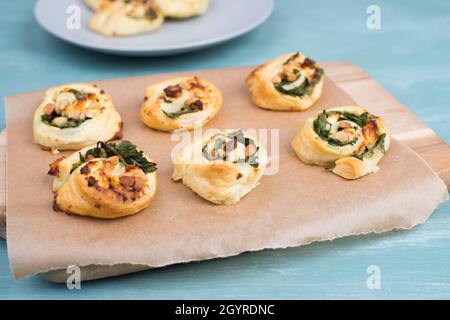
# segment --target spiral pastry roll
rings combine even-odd
[[[177,19],[184,19],[204,14],[207,10],[209,5],[209,0],[155,0],[155,3],[160,6],[163,13],[166,17]]]
[[[130,0],[128,1],[120,0],[114,1],[103,1],[98,9],[91,18],[89,26],[92,30],[107,36],[127,36],[151,32],[159,28],[164,21],[164,17],[159,7],[151,1],[143,0]]]
[[[323,69],[313,60],[300,53],[289,53],[277,58],[262,65],[257,68],[247,77],[246,82],[251,92],[254,103],[258,106],[265,109],[294,111],[295,110],[304,110],[310,107],[320,98],[322,91],[324,75]]]
[[[316,116],[308,119],[292,142],[293,148],[300,159],[307,164],[311,164],[331,168],[334,173],[346,179],[355,179],[378,171],[378,163],[385,154],[389,148],[390,142],[389,132],[383,120],[358,106],[343,106],[322,111]]]
[[[240,199],[256,187],[263,174],[267,164],[267,155],[264,149],[259,145],[255,139],[247,135],[241,130],[230,132],[221,132],[201,141],[197,141],[181,150],[175,160],[175,168],[172,177],[174,181],[181,181],[201,197],[215,204],[232,205],[238,203]]]
[[[172,79],[147,87],[146,96],[140,112],[142,122],[151,128],[164,131],[185,130],[189,130],[201,127],[211,120],[219,111],[222,104],[222,96],[220,91],[217,87],[205,80],[195,77],[181,77]]]
[[[35,112],[33,122],[33,130],[35,142],[46,148],[54,150],[79,150],[87,146],[94,144],[99,140],[106,141],[113,139],[120,139],[122,132],[122,121],[120,116],[114,107],[111,97],[95,85],[79,83],[81,84],[69,84],[48,89],[45,94],[44,99]]]
[[[49,174],[55,177],[53,184],[54,200],[54,211],[61,211],[71,214],[109,219],[135,214],[148,206],[155,196],[156,188],[156,165],[141,151],[129,141],[121,141],[113,143],[100,142],[75,153],[67,158],[63,157],[50,164]]]

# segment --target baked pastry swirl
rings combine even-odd
[[[148,206],[155,196],[156,188],[156,165],[141,151],[129,141],[121,141],[113,143],[100,142],[75,153],[67,158],[63,157],[50,164],[49,174],[56,177],[53,183],[54,201],[54,211],[62,211],[71,214],[109,219],[135,214]]]
[[[209,5],[209,0],[155,0],[155,3],[160,6],[163,13],[166,17],[177,19],[184,19],[204,14],[207,10]]]
[[[140,116],[143,123],[151,128],[164,131],[185,130],[189,130],[201,127],[211,120],[220,110],[222,103],[222,96],[220,90],[208,81],[195,77],[181,77],[167,80],[151,86],[147,87],[145,100],[141,108]]]
[[[267,153],[256,140],[240,130],[229,132],[221,132],[201,141],[197,141],[181,150],[174,161],[175,167],[172,177],[173,181],[181,181],[201,197],[215,204],[232,205],[238,203],[240,199],[256,187],[263,174],[267,164]]]
[[[251,92],[254,103],[261,108],[276,110],[285,110],[289,111],[300,110],[304,110],[312,106],[321,96],[324,78],[324,70],[313,60],[300,53],[289,53],[277,58],[262,65],[257,68],[247,77],[246,82]]]
[[[120,138],[122,129],[122,121],[120,116],[114,107],[111,97],[95,85],[81,83],[64,85],[48,89],[45,94],[44,99],[35,112],[33,122],[33,130],[35,142],[48,149],[70,150],[78,150],[95,143],[98,141],[106,141]]]
[[[151,1],[145,0],[131,0],[127,1],[121,0],[105,1],[101,2],[99,9],[94,13],[90,21],[89,25],[92,30],[107,36],[127,36],[151,32],[159,28],[164,21],[164,16],[158,6]]]
[[[299,158],[305,163],[331,168],[334,173],[346,179],[356,179],[368,174],[379,171],[378,164],[389,148],[391,138],[383,120],[358,106],[343,106],[324,110],[315,116],[308,119],[292,142],[292,146]]]

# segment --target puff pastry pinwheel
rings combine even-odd
[[[292,142],[293,148],[300,159],[305,163],[331,168],[334,173],[346,179],[356,179],[379,170],[378,163],[389,149],[390,137],[388,130],[383,120],[358,106],[343,106],[324,110],[315,116],[308,119]]]
[[[156,165],[141,151],[129,141],[119,141],[112,143],[99,142],[76,153],[67,158],[63,157],[50,164],[49,174],[55,176],[53,184],[54,200],[54,211],[62,211],[70,214],[108,219],[116,218],[134,214],[146,208],[154,198],[156,191]]]
[[[154,129],[164,131],[185,130],[189,130],[201,127],[213,118],[217,114],[221,107],[222,103],[222,95],[219,89],[207,81],[196,77],[181,77],[164,81],[148,87],[146,91],[146,96],[140,112],[141,118],[144,124]]]
[[[203,140],[198,140],[182,149],[176,157],[174,162],[175,166],[172,177],[173,181],[181,181],[201,197],[215,204],[232,205],[238,203],[243,197],[257,186],[267,165],[267,153],[254,138],[250,137],[241,130],[229,132],[221,132]]]
[[[43,100],[35,112],[33,122],[33,130],[35,142],[48,149],[57,150],[79,150],[85,147],[93,144],[100,140],[105,141],[113,139],[120,139],[122,132],[122,121],[120,116],[114,107],[111,97],[95,85],[81,83],[76,84],[69,84],[51,88],[47,90]]]
[[[177,19],[184,19],[204,14],[207,10],[209,5],[209,0],[155,0],[155,3],[160,6],[163,13],[166,17]]]
[[[100,7],[93,15],[90,21],[89,25],[92,30],[107,36],[127,36],[151,32],[159,28],[164,21],[164,16],[161,11],[160,8],[151,1],[145,0],[131,0],[127,1],[120,0],[116,1],[105,1],[101,3]]]
[[[257,68],[247,77],[246,82],[251,92],[254,103],[258,106],[265,109],[292,111],[300,110],[304,110],[312,106],[321,96],[324,78],[324,71],[316,62],[300,53],[289,53],[277,58],[262,65]]]

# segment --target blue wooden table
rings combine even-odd
[[[256,64],[287,51],[301,50],[319,60],[340,60],[349,61],[360,66],[381,83],[443,138],[446,142],[450,143],[450,32],[450,2],[445,0],[423,1],[330,1],[277,0],[274,14],[262,27],[240,38],[214,48],[181,56],[158,58],[132,58],[109,56],[80,49],[60,41],[44,32],[33,20],[34,0],[4,1],[0,15],[0,96],[49,87],[57,84],[179,70],[212,68]],[[65,286],[48,283],[37,276],[14,282],[9,271],[6,243],[0,240],[0,299],[27,298],[76,299],[117,298],[143,299],[202,298],[371,298],[450,298],[450,201],[438,208],[428,222],[410,231],[401,231],[380,235],[347,238],[331,242],[318,243],[298,248],[244,254],[233,258],[176,266],[83,284],[81,290],[68,290]],[[366,27],[367,7],[372,4],[378,5],[381,11],[381,30],[371,30]],[[371,265],[379,266],[381,273],[381,290],[367,289],[367,268]],[[3,129],[5,123],[2,104],[0,125]]]

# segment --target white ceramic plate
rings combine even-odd
[[[248,32],[262,24],[270,15],[273,10],[274,0],[210,0],[210,6],[205,15],[182,21],[166,21],[160,29],[153,33],[128,37],[106,37],[91,31],[87,26],[92,13],[84,4],[82,0],[38,0],[35,7],[35,16],[39,24],[50,33],[61,39],[82,47],[104,52],[124,55],[143,56],[157,56],[181,53],[196,50],[217,44],[232,39]],[[73,13],[80,12],[80,29],[73,28]]]

